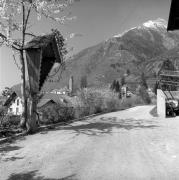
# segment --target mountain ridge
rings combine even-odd
[[[127,70],[130,71],[130,75],[126,78],[131,82],[136,82],[142,72],[146,72],[146,75],[149,79],[154,78],[157,71],[161,66],[162,62],[169,58],[173,61],[178,61],[179,57],[178,51],[179,39],[179,33],[175,32],[167,32],[166,27],[166,21],[159,18],[155,20],[150,20],[137,27],[132,28],[119,35],[115,35],[107,40],[101,42],[93,46],[87,48],[74,55],[71,59],[66,62],[66,67],[63,73],[59,82],[57,82],[59,77],[60,72],[55,76],[47,81],[44,86],[43,90],[47,91],[58,88],[61,88],[68,85],[68,80],[72,75],[74,79],[75,89],[80,88],[80,81],[83,76],[87,76],[88,86],[97,86],[110,84],[114,79],[119,79],[125,74]]]

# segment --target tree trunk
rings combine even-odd
[[[21,50],[20,55],[22,66],[22,94],[24,105],[24,109],[23,118],[21,120],[21,127],[27,130],[27,133],[33,133],[37,131],[36,115],[37,99],[37,95],[32,96],[31,106],[29,108],[28,105],[26,91],[26,80],[25,65],[25,61],[23,53]]]
[[[27,132],[31,134],[36,132],[37,130],[37,95],[33,95],[31,98],[33,99],[31,99],[30,112],[30,119],[29,117],[26,124],[27,128]]]
[[[26,127],[27,117],[28,119],[27,110],[28,107],[27,106],[27,102],[26,89],[25,91],[26,87],[26,82],[25,75],[26,77],[25,70],[25,65],[23,53],[23,50],[21,50],[20,53],[20,58],[22,66],[22,96],[24,108],[23,111],[24,111],[23,114],[23,118],[22,118],[20,123],[22,128],[23,128],[25,129]]]

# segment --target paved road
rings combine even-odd
[[[179,179],[179,118],[172,118],[164,119],[153,117],[148,113],[152,110],[153,106],[142,106],[123,111],[98,116],[87,120],[83,122],[76,122],[67,126],[61,127],[55,130],[41,132],[41,133],[23,138],[9,144],[0,145],[0,180],[58,180],[56,179],[68,180],[146,180],[150,179],[155,180],[173,180]]]

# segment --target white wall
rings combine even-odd
[[[15,115],[21,115],[23,111],[22,100],[20,97],[17,97],[14,102],[13,101],[11,105],[8,109],[8,113]],[[19,105],[18,103],[19,100]]]
[[[161,117],[166,117],[166,99],[165,95],[161,89],[157,89],[157,114]]]

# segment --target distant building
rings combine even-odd
[[[8,112],[8,114],[17,115],[22,115],[23,111],[23,109],[22,98],[15,93],[17,92],[13,92],[7,99],[4,104],[4,106],[8,108],[7,114]]]
[[[66,87],[59,89],[54,89],[49,93],[55,94],[64,95],[68,95],[70,92],[68,88]]]
[[[49,94],[45,94],[37,105],[38,109],[40,110],[46,108],[51,107],[51,106],[56,104],[57,105],[66,106],[66,102],[61,95],[54,93],[47,93]]]
[[[121,94],[122,98],[126,98],[127,97],[127,93],[128,89],[127,85],[123,85],[121,88]]]
[[[71,96],[74,90],[74,83],[73,76],[71,76],[69,80],[68,88],[67,86],[66,86],[62,88],[58,89],[54,89],[49,93],[62,95],[67,95]]]
[[[71,97],[66,95],[62,95],[58,94],[48,93],[49,94],[45,94],[40,101],[37,106],[40,111],[42,109],[48,107],[52,105],[59,105],[63,107],[72,107],[74,108],[80,105],[82,106],[82,104],[79,98],[75,96]]]

